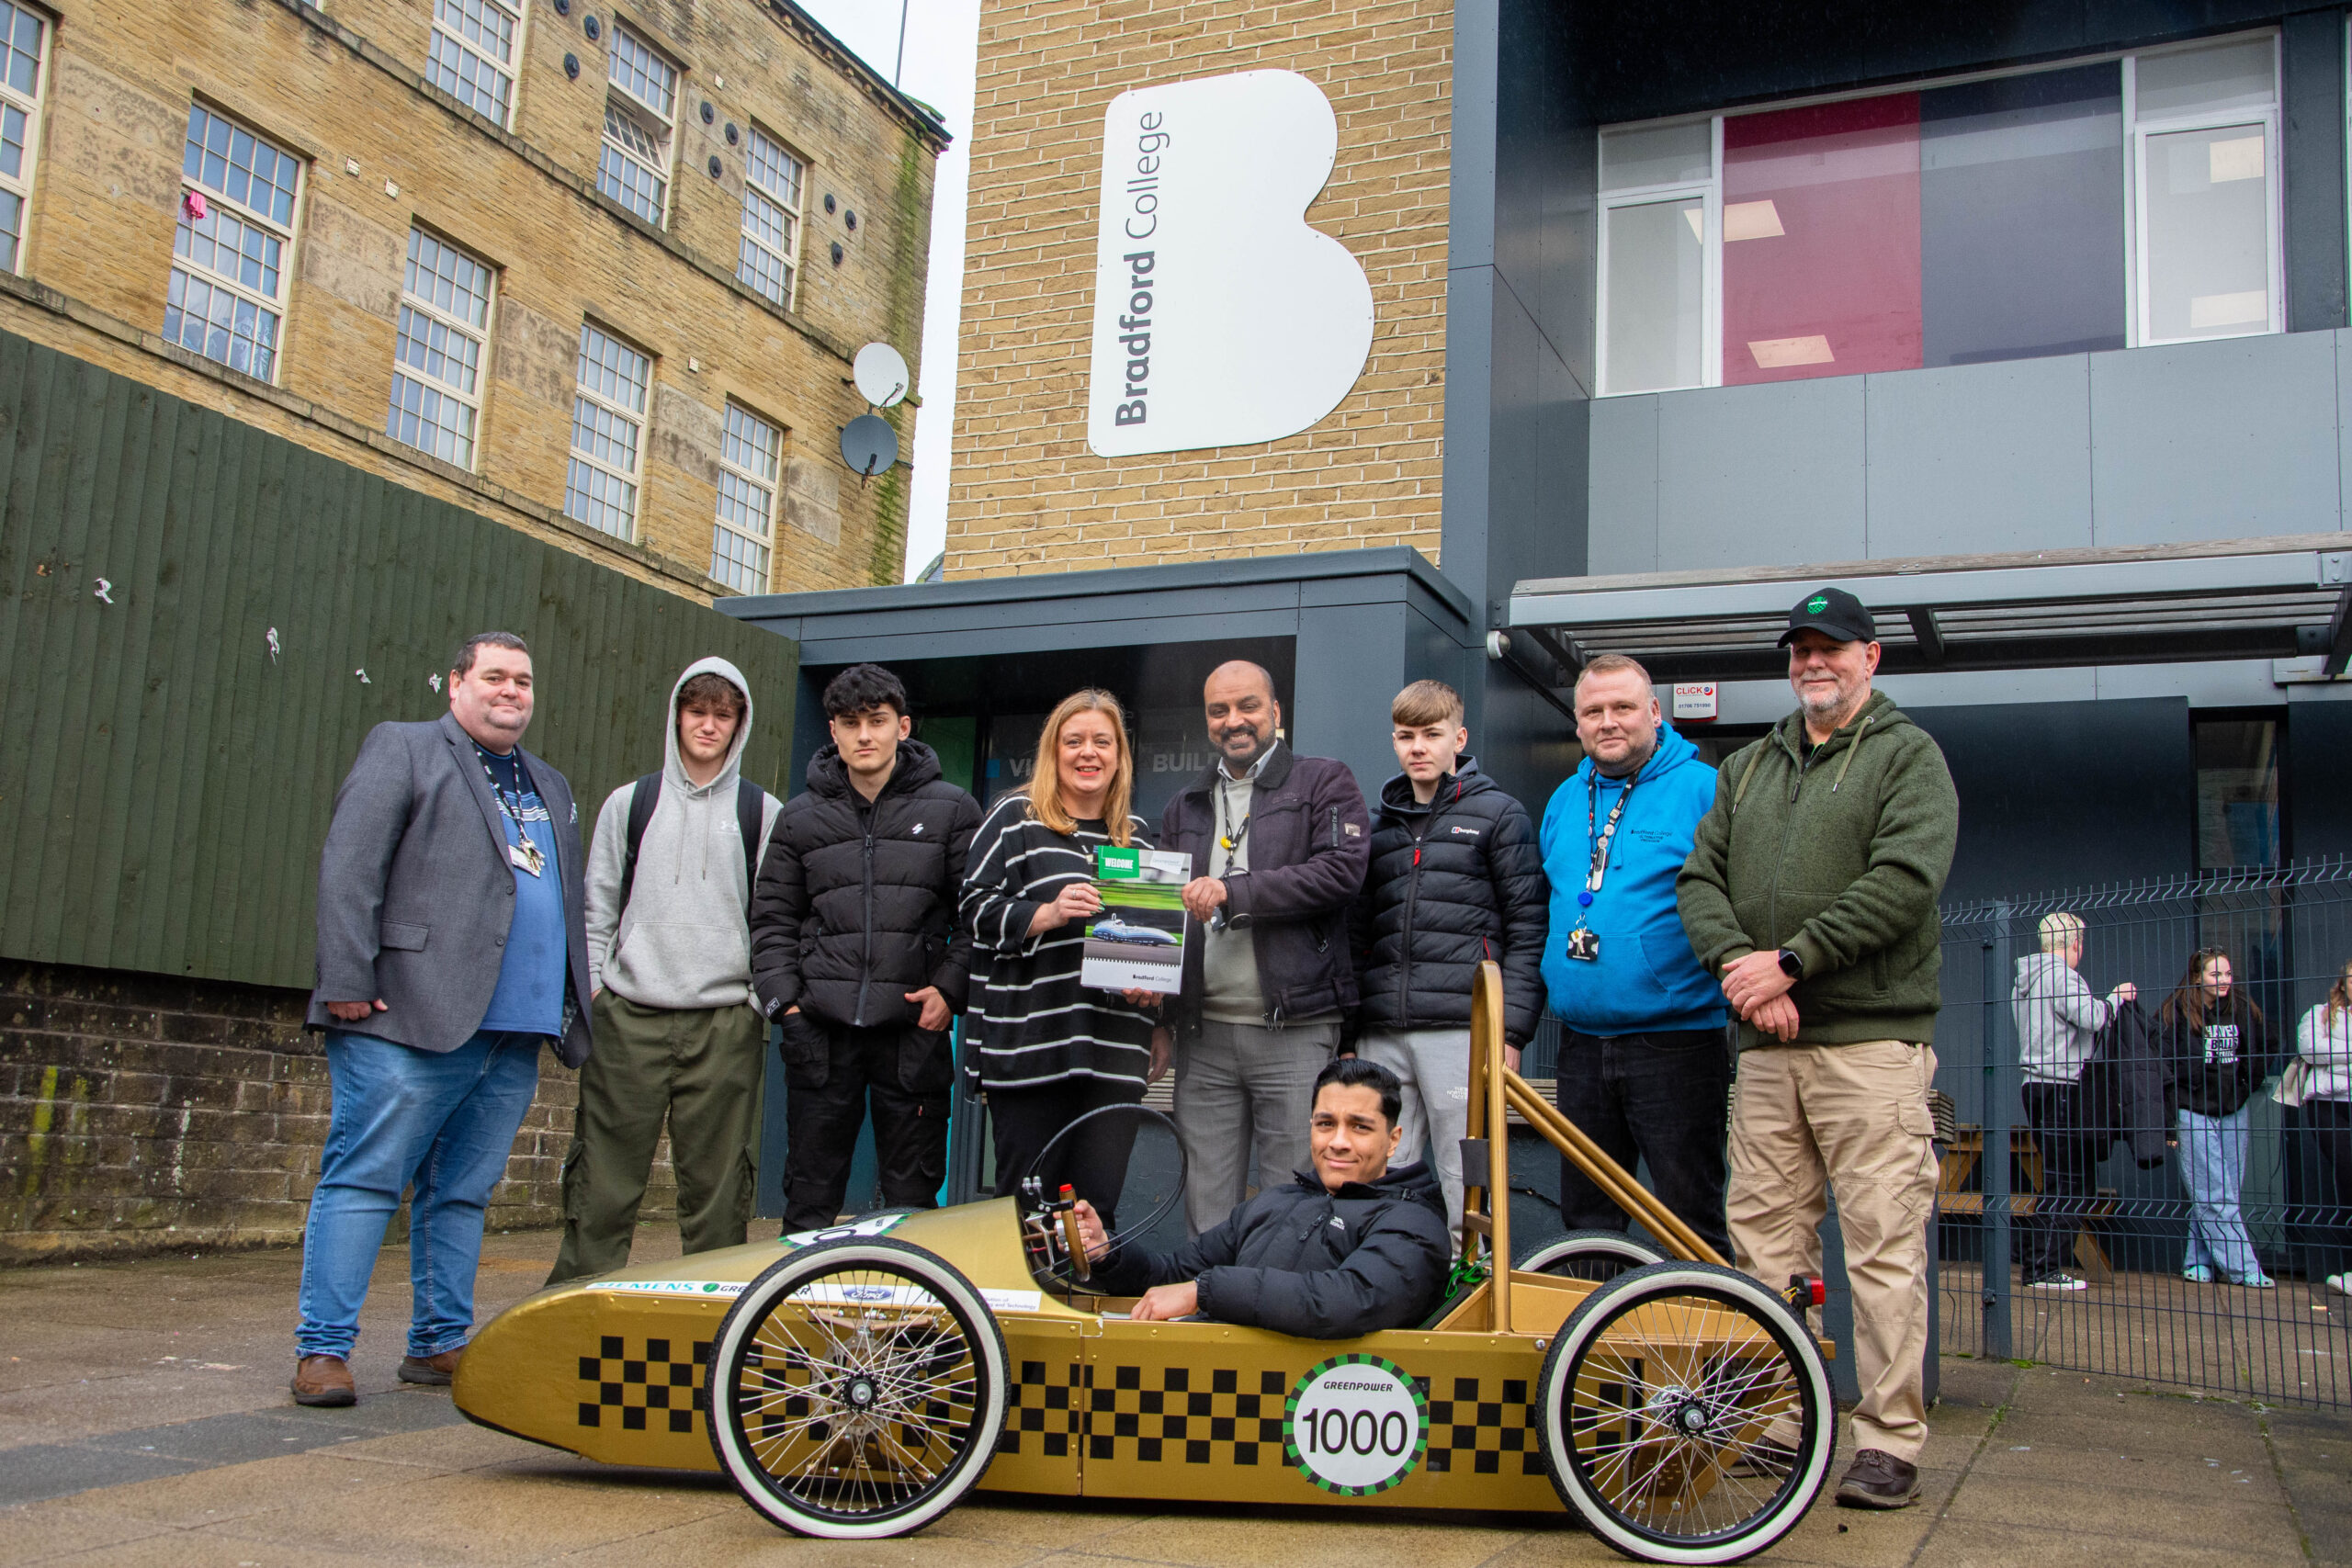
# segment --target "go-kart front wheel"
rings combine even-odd
[[[809,1536],[850,1540],[891,1538],[921,1529],[954,1506],[979,1480],[997,1447],[1006,1408],[1006,1353],[1001,1331],[978,1293],[956,1269],[924,1249],[886,1239],[856,1239],[808,1247],[787,1255],[744,1288],[720,1325],[710,1354],[708,1427],[719,1466],[751,1506],[779,1526]]]
[[[1596,1535],[1630,1557],[1661,1563],[1710,1564],[1734,1562],[1772,1546],[1802,1518],[1823,1487],[1835,1445],[1835,1410],[1826,1366],[1802,1320],[1779,1297],[1746,1274],[1705,1263],[1667,1262],[1640,1268],[1600,1285],[1572,1313],[1547,1353],[1537,1396],[1539,1441],[1556,1491]]]

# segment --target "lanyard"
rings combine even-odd
[[[519,790],[511,796],[492,764],[491,755],[477,743],[477,750],[501,815],[514,829],[515,842],[510,850],[510,861],[534,876],[541,875],[547,855],[531,838],[522,819],[522,796]],[[509,759],[514,767],[518,780],[526,776],[518,754],[511,754]]]
[[[1243,815],[1238,826],[1229,832],[1226,829],[1227,802],[1226,795],[1227,783],[1221,771],[1216,784],[1216,816],[1218,828],[1217,845],[1227,852],[1226,865],[1219,874],[1220,877],[1230,874],[1240,846],[1246,840],[1254,810]]]
[[[1607,868],[1609,852],[1614,833],[1638,783],[1638,773],[1627,781],[1605,822],[1597,823],[1598,775],[1597,771],[1589,780],[1588,831],[1592,847],[1585,890],[1579,897],[1578,904],[1588,906],[1602,886]]]

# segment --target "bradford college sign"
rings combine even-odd
[[[1106,110],[1088,424],[1089,446],[1102,457],[1264,443],[1310,428],[1333,411],[1363,373],[1374,327],[1371,288],[1362,266],[1339,241],[1308,226],[1305,214],[1331,175],[1339,142],[1336,118],[1323,92],[1303,74],[1265,69],[1140,88],[1121,94]]]

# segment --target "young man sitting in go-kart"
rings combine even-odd
[[[1081,1200],[1076,1211],[1096,1287],[1110,1295],[1139,1295],[1132,1319],[1170,1320],[1195,1316],[1313,1338],[1345,1338],[1419,1324],[1443,1298],[1452,1247],[1439,1184],[1421,1162],[1389,1169],[1399,1141],[1400,1084],[1385,1067],[1360,1058],[1332,1059],[1316,1081],[1310,1132],[1311,1173],[1264,1190],[1235,1209],[1226,1221],[1172,1254],[1107,1253],[1107,1239],[1099,1216]]]

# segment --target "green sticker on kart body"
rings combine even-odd
[[[1429,1441],[1428,1400],[1422,1387],[1385,1358],[1352,1352],[1320,1362],[1298,1379],[1285,1401],[1283,1429],[1284,1461],[1317,1486],[1341,1496],[1363,1496],[1384,1492],[1404,1480],[1423,1460]]]

